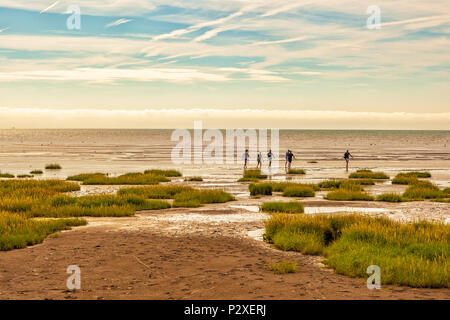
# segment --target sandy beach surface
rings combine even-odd
[[[199,188],[223,189],[233,194],[237,200],[223,204],[213,204],[191,209],[178,208],[156,211],[139,211],[134,217],[120,218],[87,218],[89,225],[60,233],[59,237],[50,237],[41,244],[23,249],[0,253],[0,299],[450,299],[450,289],[419,289],[385,285],[379,290],[369,290],[364,279],[338,275],[324,266],[322,258],[277,250],[263,241],[264,222],[269,216],[259,211],[259,205],[266,201],[289,201],[278,195],[256,198],[250,197],[247,184],[235,182],[243,174],[239,165],[197,166],[174,167],[167,158],[155,159],[135,143],[131,148],[136,150],[119,161],[113,148],[124,150],[120,143],[99,155],[93,152],[95,143],[88,147],[70,148],[61,141],[58,147],[41,144],[25,134],[24,140],[5,143],[0,156],[2,172],[20,173],[41,168],[46,163],[61,163],[63,170],[45,173],[42,178],[64,178],[70,174],[101,171],[116,174],[153,168],[175,168],[181,170],[184,176],[203,176],[204,182],[183,182],[183,178],[174,178],[171,183],[189,184]],[[431,181],[442,187],[450,187],[450,154],[448,148],[450,137],[448,133],[427,139],[404,135],[389,151],[384,136],[378,140],[372,137],[359,139],[360,149],[352,152],[357,155],[351,163],[352,169],[367,168],[383,171],[392,177],[399,172],[409,170],[428,170],[432,175]],[[306,214],[360,213],[373,216],[385,216],[398,221],[411,221],[424,220],[450,223],[450,203],[408,202],[400,203],[328,201],[323,199],[325,192],[318,192],[314,198],[302,199]],[[331,150],[328,154],[310,156],[307,149],[313,148],[313,144],[302,146],[299,142],[291,149],[299,155],[293,166],[307,170],[307,175],[292,177],[279,172],[270,176],[270,180],[291,180],[301,182],[316,182],[327,179],[348,177],[338,153]],[[293,274],[277,275],[267,269],[267,264],[286,258],[298,262],[298,271]],[[66,289],[67,272],[68,265],[78,265],[82,271],[81,289],[76,291]],[[74,195],[115,193],[121,186],[83,186]],[[389,192],[401,192],[406,188],[386,182],[364,188],[373,195]],[[316,140],[317,150],[325,150],[325,144],[333,143],[328,135]],[[384,147],[370,151],[375,140]],[[135,159],[136,154],[142,154],[142,160]],[[318,163],[308,163],[316,158]],[[3,132],[2,139],[9,135]],[[77,149],[78,159],[73,153]],[[409,146],[405,141],[413,141]]]

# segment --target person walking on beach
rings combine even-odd
[[[288,156],[290,152],[290,150],[288,150],[285,155],[285,170],[286,170],[288,162]]]
[[[249,158],[249,154],[248,149],[246,149],[244,155],[244,171],[247,167],[248,160]]]
[[[262,166],[262,156],[261,152],[258,152],[257,159],[257,169],[259,166],[260,170]]]
[[[350,154],[349,150],[347,150],[344,155],[344,158],[346,162],[346,172],[348,172],[348,168],[350,157],[352,158],[354,157]]]
[[[272,159],[272,151],[271,148],[267,154],[269,165],[268,164],[269,169],[271,167]]]
[[[291,150],[288,150],[287,160],[288,164],[287,171],[288,171],[288,173],[291,168],[291,165],[294,158],[295,160],[295,157]]]

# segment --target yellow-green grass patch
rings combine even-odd
[[[294,186],[289,186],[285,188],[282,194],[282,196],[287,197],[314,197],[315,195],[314,189],[308,186],[300,185],[295,186],[293,185]]]
[[[275,213],[303,213],[304,211],[304,206],[299,202],[291,201],[293,202],[267,202],[263,203],[260,207],[260,210],[264,212]]]
[[[288,172],[288,174],[297,174],[302,175],[306,174],[305,170],[303,169],[289,169]]]
[[[199,182],[203,181],[203,178],[198,176],[196,177],[187,177],[183,180],[185,181],[190,182]]]
[[[374,218],[357,215],[303,215],[275,214],[266,223],[265,240],[282,250],[298,251],[307,254],[320,254],[325,256],[327,265],[335,269],[337,273],[355,277],[367,278],[366,270],[369,265],[378,265],[382,273],[381,280],[382,284],[406,285],[414,287],[441,287],[448,288],[450,284],[450,248],[448,241],[450,234],[450,226],[436,223],[410,223],[404,224],[384,218]]]
[[[45,167],[45,169],[50,170],[58,170],[63,168],[58,164],[47,164]]]
[[[62,230],[70,229],[70,227],[76,226],[85,225],[86,221],[82,219],[71,219],[49,220],[44,220],[28,219],[20,215],[4,212],[0,212],[0,251],[12,250],[40,243],[49,235]]]
[[[389,179],[389,176],[387,175],[383,172],[374,172],[370,170],[366,169],[361,169],[363,170],[358,170],[355,172],[350,174],[349,177],[349,178],[354,179],[369,179],[380,180]]]
[[[364,192],[359,191],[355,191],[343,189],[337,189],[339,190],[328,192],[328,194],[324,197],[328,200],[345,201],[373,201],[374,199],[372,196]]]
[[[144,174],[148,174],[152,175],[170,177],[181,177],[182,175],[182,173],[176,170],[166,170],[154,169],[144,170]]]
[[[297,262],[285,259],[279,262],[272,262],[267,265],[268,269],[276,274],[280,274],[295,273],[297,270]]]
[[[376,197],[376,201],[390,202],[399,203],[397,202],[402,202],[404,201],[403,197],[399,194],[391,193],[386,193],[379,195]]]

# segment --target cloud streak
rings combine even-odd
[[[113,22],[106,25],[105,27],[108,28],[118,26],[122,24],[128,23],[134,20],[130,19],[120,18],[122,19],[119,19]]]

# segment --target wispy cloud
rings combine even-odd
[[[450,21],[450,15],[439,15],[437,16],[432,16],[415,18],[396,21],[386,22],[381,24],[382,27],[398,25],[411,24],[419,24],[419,26],[423,26],[425,25],[419,23],[437,21],[440,23],[449,23]]]
[[[79,68],[71,70],[40,70],[34,71],[0,72],[0,81],[36,80],[57,81],[77,81],[100,82],[108,82],[124,80],[131,81],[158,81],[181,82],[204,81],[227,81],[228,79],[224,76],[212,73],[203,72],[195,69],[167,68],[128,69],[86,68]]]
[[[128,23],[134,20],[130,19],[120,18],[122,19],[119,19],[113,22],[106,25],[105,27],[108,28],[118,26],[122,24]]]
[[[40,11],[41,14],[50,10],[56,6],[61,2],[59,1],[60,0],[56,1],[52,4],[44,9]]]
[[[279,44],[296,42],[301,41],[312,38],[308,36],[304,36],[300,37],[286,39],[269,41],[265,41],[255,42],[254,45],[266,45]]]

